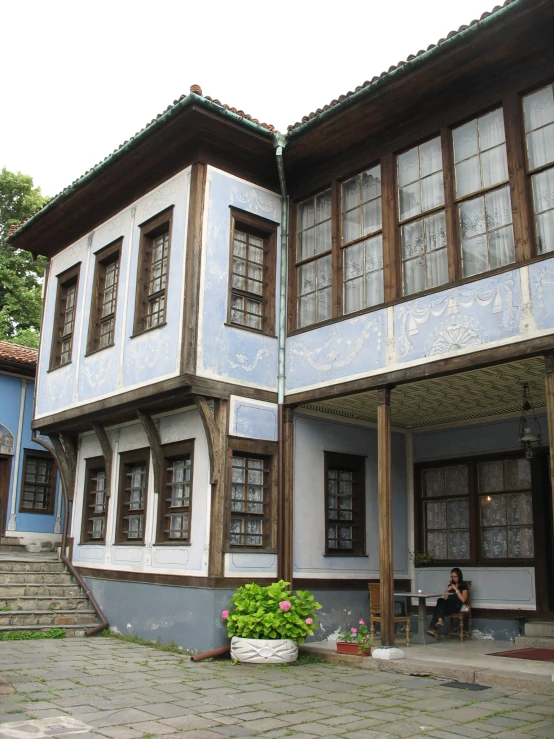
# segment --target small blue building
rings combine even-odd
[[[31,427],[34,408],[35,378],[37,359],[37,350],[7,342],[0,342],[0,532],[3,544],[17,543],[42,545],[49,550],[61,537],[62,497],[59,493],[57,471],[54,458],[41,446],[34,442]]]

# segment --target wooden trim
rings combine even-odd
[[[297,214],[298,202],[292,202],[289,197],[289,212],[288,243],[288,258],[287,263],[288,271],[287,280],[288,278],[287,301],[287,336],[296,329],[297,321],[297,300],[298,284],[296,262],[297,238]]]
[[[93,544],[105,544],[106,532],[106,524],[108,513],[109,498],[105,488],[104,523],[104,537],[101,539],[96,539],[89,536],[88,529],[89,510],[91,506],[91,495],[90,486],[92,471],[104,470],[106,476],[105,480],[107,484],[108,472],[104,455],[85,459],[85,480],[83,500],[81,528],[80,543]]]
[[[292,409],[283,408],[284,434],[283,444],[284,462],[284,508],[282,525],[284,529],[282,538],[283,549],[278,551],[278,555],[281,559],[281,570],[283,579],[293,585],[294,531],[294,419]]]
[[[48,436],[53,448],[53,452],[56,459],[62,480],[63,486],[65,490],[68,502],[72,502],[74,494],[74,482],[73,473],[64,448],[58,434],[54,433],[50,433]]]
[[[516,263],[524,262],[537,254],[537,248],[533,238],[534,234],[530,188],[530,183],[526,173],[526,163],[525,136],[522,111],[522,101],[518,93],[514,92],[507,95],[503,101],[504,120],[507,154],[513,221]]]
[[[342,193],[341,195],[342,184],[335,180],[331,184],[332,214],[331,226],[332,232],[332,274],[333,276],[331,289],[332,291],[332,315],[337,317],[343,315],[343,293],[344,289],[343,278],[343,256],[341,246],[342,220],[341,215]]]
[[[111,495],[112,489],[112,480],[113,452],[112,447],[104,426],[101,422],[93,422],[92,427],[97,437],[101,447],[105,463],[105,476],[106,495],[109,499]]]
[[[402,294],[401,263],[399,251],[400,245],[397,223],[397,198],[396,175],[396,160],[393,154],[389,153],[381,158],[382,219],[383,261],[384,299],[385,303],[394,301]]]
[[[12,459],[12,455],[0,455],[0,537],[4,536],[6,528],[8,509],[8,504],[10,489],[9,485],[11,476]]]
[[[23,462],[21,470],[20,481],[14,480],[13,489],[15,495],[18,483],[20,488],[19,503],[19,513],[35,514],[52,515],[54,511],[56,492],[56,468],[55,461],[52,455],[45,451],[24,448]],[[49,464],[49,474],[47,500],[47,506],[41,509],[37,508],[29,508],[23,507],[24,491],[27,462],[28,458],[38,458],[42,460],[47,460]]]
[[[391,441],[390,387],[381,387],[378,392],[378,426],[377,430],[378,448],[378,513],[381,599],[381,646],[394,646],[394,595],[393,531],[392,512],[392,464]]]
[[[337,383],[318,389],[286,394],[285,401],[286,406],[295,407],[300,405],[377,389],[385,383],[395,385],[404,384],[420,380],[444,376],[539,355],[554,349],[554,335],[523,340],[506,345],[469,353],[465,355],[428,362],[364,378]]]
[[[133,325],[133,337],[148,330],[152,330],[167,323],[168,307],[168,296],[171,260],[173,213],[174,205],[172,205],[145,222],[139,225],[140,231],[139,254],[136,281],[135,306]],[[147,261],[147,257],[150,253],[155,238],[160,235],[168,233],[167,269],[165,287],[160,292],[164,297],[164,308],[163,321],[151,327],[146,327],[148,293],[147,295],[148,285],[151,273],[151,266]]]
[[[187,229],[184,302],[183,341],[181,360],[181,372],[192,374],[196,373],[200,284],[201,276],[203,223],[206,192],[206,165],[198,162],[192,165],[191,172],[191,184],[189,200],[189,209]]]
[[[218,445],[218,434],[216,424],[213,416],[205,397],[199,395],[195,395],[194,400],[203,424],[207,442],[210,467],[210,484],[214,485],[217,481],[217,456],[220,452]]]
[[[105,287],[105,273],[108,266],[114,262],[118,262],[118,277],[115,290],[116,294],[113,314],[114,328],[114,339],[117,313],[117,303],[119,296],[119,271],[123,241],[123,236],[95,253],[95,263],[89,321],[88,334],[86,349],[87,355],[114,345],[115,341],[104,347],[99,347],[101,310],[102,306],[100,301],[103,296]]]
[[[449,284],[462,278],[461,253],[461,243],[457,221],[457,207],[455,203],[455,185],[454,162],[452,138],[452,130],[443,127],[440,132],[441,139],[444,189],[445,201],[445,215],[447,238],[448,268]]]
[[[163,485],[163,457],[159,432],[150,414],[144,411],[137,410],[137,415],[147,436],[150,446],[153,464],[153,477],[154,493],[159,495],[162,491]]]

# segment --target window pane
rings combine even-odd
[[[426,529],[444,529],[447,527],[446,510],[446,501],[443,500],[439,501],[426,503]]]
[[[442,169],[442,153],[440,136],[398,156],[399,214],[401,221],[444,204],[444,193]]]
[[[501,491],[504,489],[503,466],[502,460],[494,462],[481,463],[478,465],[478,469],[479,493],[485,493]]]
[[[421,196],[422,194],[421,210],[426,211],[444,204],[444,195],[443,176],[442,171],[436,174],[422,180],[421,183]]]
[[[372,233],[381,229],[382,225],[382,217],[381,198],[378,198],[363,205],[363,234],[366,235]]]
[[[476,155],[475,157],[462,161],[455,166],[456,186],[456,193],[458,197],[462,197],[478,190],[481,189],[481,176],[479,164],[479,159]]]
[[[501,108],[485,115],[478,119],[480,149],[482,152],[497,146],[505,141],[503,114]]]
[[[503,145],[482,153],[481,159],[481,176],[483,188],[490,187],[500,182],[505,181],[508,177],[508,171],[506,151],[506,147]]]
[[[488,188],[506,180],[508,176],[503,113],[502,109],[498,109],[455,129],[453,133],[456,191],[458,197],[462,197],[484,188]]]
[[[447,512],[448,510],[448,524],[449,528],[465,528],[469,527],[469,503],[468,498],[462,498],[458,499],[452,499],[447,501],[448,505]]]
[[[531,467],[528,459],[514,459],[504,461],[505,486],[505,490],[531,490]]]
[[[532,169],[545,165],[554,161],[554,125],[552,124],[540,129],[532,132],[527,135],[527,141],[529,161],[529,167]]]
[[[423,494],[427,497],[439,497],[445,495],[445,487],[444,468],[432,468],[423,471]]]
[[[398,179],[401,186],[417,181],[420,177],[419,166],[419,158],[418,147],[416,147],[407,152],[398,156]]]
[[[486,559],[492,559],[507,558],[507,534],[505,528],[488,528],[486,529],[482,529],[482,557]]]
[[[431,531],[426,534],[426,551],[430,553],[435,560],[443,560],[447,559],[447,532],[443,530],[444,531]]]
[[[418,182],[400,188],[399,195],[400,221],[421,213],[421,186],[419,180]]]
[[[539,252],[544,253],[554,251],[554,168],[552,168],[532,177],[533,196],[535,213],[538,216],[536,220],[539,243]]]
[[[528,132],[554,122],[554,106],[553,87],[550,85],[524,97],[525,130]]]
[[[448,532],[448,558],[454,560],[458,561],[470,559],[470,535],[468,530],[455,530]]]
[[[504,494],[498,494],[491,496],[483,496],[480,498],[481,514],[481,522],[483,526],[504,526],[506,523],[506,502]]]
[[[477,155],[479,150],[478,145],[477,122],[478,121],[474,120],[453,130],[454,158],[456,163]]]
[[[442,154],[441,141],[439,137],[434,139],[423,144],[419,147],[420,153],[420,171],[421,177],[427,177],[427,176],[442,170]]]
[[[444,469],[445,477],[445,495],[467,495],[469,491],[468,469],[468,465],[456,465],[458,466],[448,467]]]

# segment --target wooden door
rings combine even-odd
[[[7,513],[9,493],[9,488],[12,458],[9,456],[0,457],[0,536],[5,535],[7,517]]]

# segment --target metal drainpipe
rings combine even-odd
[[[280,289],[279,304],[278,349],[278,494],[277,517],[277,548],[278,556],[277,575],[278,579],[284,579],[285,529],[285,490],[284,481],[285,477],[284,442],[284,406],[285,384],[285,353],[286,319],[287,277],[288,217],[288,203],[283,158],[283,151],[286,144],[285,137],[279,133],[275,135],[276,158],[282,198],[281,215]]]

